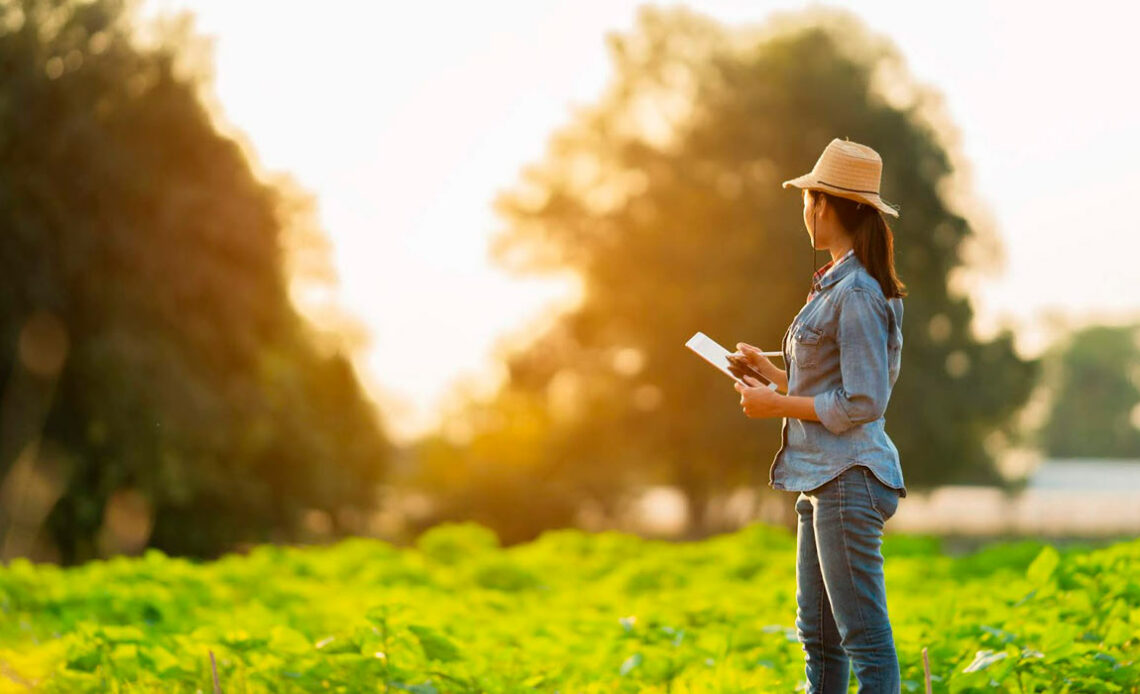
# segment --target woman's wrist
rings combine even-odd
[[[813,396],[801,396],[781,395],[781,404],[780,408],[783,412],[783,416],[802,420],[821,421],[815,408]]]
[[[766,366],[764,376],[769,380],[774,382],[781,388],[786,391],[787,387],[787,374],[785,370],[777,367],[769,362]]]

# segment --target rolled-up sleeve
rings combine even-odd
[[[822,424],[832,433],[838,435],[857,425],[876,420],[884,414],[890,391],[888,355],[888,309],[885,303],[865,289],[855,287],[844,297],[840,307],[836,337],[840,354],[841,386],[814,395],[814,406]]]

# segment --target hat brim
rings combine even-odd
[[[813,189],[822,190],[830,194],[868,204],[873,206],[882,212],[898,218],[899,212],[877,194],[853,193],[817,180],[809,173],[782,182],[782,188],[793,186],[803,189]]]

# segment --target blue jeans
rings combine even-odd
[[[853,663],[860,694],[900,692],[900,671],[887,609],[881,543],[883,524],[897,511],[899,492],[882,484],[866,466],[856,464],[822,486],[799,494],[795,506],[798,516],[797,551],[797,632],[806,656],[807,694],[844,694],[848,691],[849,661]]]

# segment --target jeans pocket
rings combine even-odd
[[[899,504],[900,496],[898,490],[889,487],[884,484],[865,466],[861,466],[871,505],[880,516],[885,524],[896,512]]]

